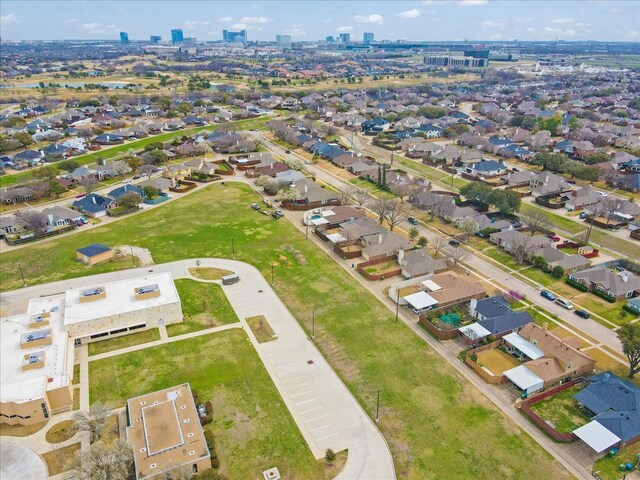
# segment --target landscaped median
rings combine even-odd
[[[310,335],[315,311],[315,343],[372,419],[376,413],[376,392],[380,389],[380,428],[390,446],[398,473],[404,478],[522,478],[546,480],[571,477],[543,449],[456,372],[439,354],[432,350],[401,322],[394,322],[392,312],[288,222],[277,222],[246,207],[261,198],[246,185],[229,182],[212,185],[161,207],[112,224],[4,254],[0,261],[3,289],[21,286],[17,262],[22,263],[28,283],[41,282],[88,273],[75,268],[73,251],[89,243],[132,244],[148,247],[157,263],[187,258],[230,257],[234,238],[236,259],[255,265],[266,278],[271,278],[272,267],[276,292]],[[202,397],[217,395],[220,412],[212,428],[221,436],[220,464],[229,463],[233,478],[253,478],[264,457],[287,466],[286,478],[321,478],[316,466],[310,468],[296,446],[303,438],[282,424],[272,423],[263,398],[281,402],[270,381],[253,377],[255,370],[266,376],[265,370],[242,360],[256,355],[240,329],[178,342],[180,349],[174,352],[165,345],[118,357],[90,363],[91,399],[122,402],[137,392],[150,391],[188,380]],[[239,334],[240,342],[231,344],[215,339]],[[114,388],[114,365],[122,387]],[[272,386],[259,395],[255,389],[265,389],[264,382]]]

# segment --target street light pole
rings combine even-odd
[[[28,286],[27,285],[26,281],[25,281],[23,272],[22,268],[21,263],[18,263],[18,265],[20,273],[24,287]]]
[[[376,413],[375,422],[378,423],[379,421],[379,414],[380,396],[380,389],[377,389],[377,398]]]

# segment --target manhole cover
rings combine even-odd
[[[307,363],[311,365],[312,364],[315,362],[312,360],[308,360]]]

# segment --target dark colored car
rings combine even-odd
[[[286,155],[287,154],[291,154],[291,151],[289,150],[285,150]]]
[[[457,247],[460,245],[460,241],[453,239],[448,241],[449,245],[451,245]]]
[[[277,213],[279,212],[273,212],[272,216],[276,219],[276,220],[282,217],[284,215]]]
[[[256,210],[260,210],[260,206],[256,203],[253,203],[251,206],[252,209]]]
[[[575,314],[584,319],[586,319],[590,318],[590,314],[587,312],[583,310],[575,310]]]
[[[546,290],[542,290],[540,293],[541,296],[551,301],[555,301],[556,298],[555,295],[550,292]]]
[[[414,225],[416,225],[420,222],[414,217],[408,217],[407,221],[411,224]]]
[[[581,219],[585,219],[587,218],[587,214],[583,212],[579,214],[579,218]]]

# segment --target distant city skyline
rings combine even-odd
[[[291,35],[293,42],[320,40],[329,35],[336,37],[341,33],[350,33],[352,41],[362,41],[364,32],[372,32],[377,40],[398,40],[455,41],[472,40],[499,41],[522,40],[561,40],[640,41],[640,0],[511,1],[507,0],[439,0],[378,2],[340,1],[149,1],[60,1],[56,0],[26,1],[3,0],[1,5],[0,26],[3,40],[69,40],[98,39],[118,41],[120,32],[127,32],[131,41],[148,40],[152,34],[168,39],[172,29],[183,29],[185,37],[194,37],[202,41],[222,40],[222,30],[247,30],[248,40],[274,41],[277,35]]]

